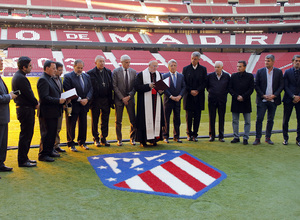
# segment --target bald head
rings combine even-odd
[[[0,57],[0,71],[4,70],[3,69],[3,59],[4,58]]]

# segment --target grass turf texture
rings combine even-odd
[[[171,141],[167,144],[160,143],[154,150],[184,150],[226,173],[228,177],[217,186],[213,188],[196,200],[183,199],[113,190],[103,186],[86,157],[95,155],[144,150],[137,147],[133,147],[127,143],[121,147],[117,147],[115,143],[109,148],[97,148],[92,146],[90,151],[81,150],[77,153],[67,152],[54,163],[47,163],[39,162],[37,168],[18,168],[16,160],[17,156],[17,150],[8,150],[6,165],[14,167],[14,173],[0,173],[1,179],[0,197],[3,204],[0,208],[0,219],[125,219],[151,219],[155,218],[164,219],[300,219],[299,164],[300,149],[295,144],[295,133],[290,133],[290,145],[282,146],[282,134],[273,134],[272,139],[276,144],[272,146],[263,143],[259,146],[236,144],[229,144],[231,138],[226,138],[226,143],[214,142],[209,144],[208,139],[202,139],[197,143],[184,141],[184,144],[175,144]],[[11,121],[9,125],[9,146],[16,146],[18,141],[19,125],[15,113],[15,104],[11,101]],[[203,112],[199,131],[199,135],[208,135],[208,112],[206,104],[206,110]],[[228,96],[225,129],[225,133],[232,133],[230,106],[232,97]],[[281,129],[283,108],[281,104],[277,109],[274,127],[275,131]],[[110,116],[110,130],[108,139],[115,139],[114,116],[114,110]],[[252,97],[253,112],[251,116],[251,130],[255,129],[256,108],[255,103],[255,93]],[[126,115],[123,120],[123,134],[125,139],[129,134],[128,119]],[[39,144],[39,131],[38,120],[36,120],[35,133],[32,144]],[[181,135],[185,136],[185,112],[181,111]],[[30,149],[29,156],[32,160],[37,158],[38,149]],[[292,114],[290,125],[291,130],[296,128],[295,113]],[[65,127],[65,121],[61,134],[62,142],[66,142]],[[35,93],[37,78],[29,78]],[[4,79],[10,90],[11,78],[7,77]],[[92,141],[92,137],[89,129],[87,141]],[[243,122],[240,122],[240,130],[243,131]],[[251,136],[250,143],[255,139]],[[90,119],[88,127],[90,130]]]

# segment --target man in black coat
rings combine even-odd
[[[246,145],[248,144],[249,135],[251,126],[251,114],[252,110],[251,103],[251,95],[254,90],[254,79],[253,74],[246,72],[246,61],[238,61],[237,66],[237,73],[232,73],[229,87],[229,91],[232,97],[231,109],[232,115],[232,123],[234,138],[230,143],[236,143],[240,142],[239,131],[239,118],[241,112],[244,117],[244,129],[243,144]]]
[[[300,55],[295,55],[292,60],[293,64],[293,67],[285,71],[284,78],[284,82],[285,86],[284,87],[285,93],[283,99],[284,106],[283,127],[283,137],[284,139],[283,144],[286,145],[288,144],[288,140],[289,138],[288,133],[288,129],[290,117],[294,107],[295,107],[297,120],[297,134],[296,143],[299,147],[300,145]]]
[[[17,117],[20,122],[20,129],[21,129],[19,137],[18,150],[18,161],[19,167],[31,167],[36,166],[36,161],[28,159],[28,154],[30,146],[34,131],[35,117],[35,111],[38,107],[38,102],[34,95],[29,81],[25,75],[30,73],[32,68],[31,63],[31,58],[23,56],[18,59],[18,71],[14,75],[12,79],[12,90],[15,91],[20,90],[20,95],[16,98],[14,100],[16,104]]]
[[[187,134],[187,138],[189,141],[193,141],[197,142],[198,131],[200,123],[201,115],[201,111],[204,110],[205,96],[205,92],[207,77],[207,68],[199,64],[201,54],[197,51],[192,53],[191,58],[191,64],[183,68],[182,74],[184,75],[186,87],[186,92],[183,99],[183,106],[186,111]]]
[[[165,123],[163,135],[164,137],[164,142],[169,143],[169,136],[170,120],[170,116],[173,110],[173,121],[174,125],[173,134],[173,140],[178,143],[183,143],[180,139],[180,126],[181,122],[180,117],[181,104],[181,100],[185,92],[185,83],[183,74],[177,72],[177,64],[176,60],[172,59],[168,62],[168,64],[169,72],[163,75],[164,80],[165,79],[169,77],[169,83],[170,87],[165,90],[164,95],[164,109]]]
[[[94,143],[98,148],[102,145],[106,146],[110,146],[106,139],[108,135],[109,127],[109,122],[110,108],[114,108],[113,103],[113,96],[112,92],[113,90],[112,75],[111,70],[107,69],[104,65],[105,65],[105,57],[98,55],[95,60],[96,67],[88,71],[87,73],[90,77],[92,84],[93,90],[93,94],[92,99],[90,105],[92,117],[92,132],[94,139]],[[99,120],[100,112],[101,110],[101,135],[99,139],[98,125]]]
[[[9,105],[11,99],[15,99],[17,96],[13,92],[8,93],[8,89],[1,76],[0,77],[0,113],[1,111],[0,118],[0,172],[12,171],[13,168],[5,166],[4,161],[5,163],[7,153],[7,149],[8,131],[8,124],[10,120],[10,116]],[[4,70],[3,69],[3,61],[1,56],[0,58],[0,71]]]
[[[69,149],[74,152],[77,152],[74,141],[75,135],[75,131],[77,120],[79,125],[79,129],[77,141],[79,146],[86,150],[90,150],[89,149],[86,144],[87,124],[87,114],[89,110],[89,101],[92,98],[93,90],[90,78],[88,74],[82,72],[84,65],[83,61],[78,59],[74,61],[74,71],[69,73],[64,76],[63,87],[65,91],[75,88],[79,99],[74,99],[71,101],[72,105],[72,111],[71,115],[67,115],[67,140]]]
[[[209,141],[211,142],[215,140],[216,133],[215,130],[216,113],[218,109],[219,123],[219,135],[218,137],[220,142],[225,142],[224,137],[224,126],[226,109],[227,97],[230,79],[230,74],[223,72],[223,63],[220,61],[215,61],[215,72],[210,73],[207,78],[207,85],[208,97],[209,119],[209,133],[210,137]]]
[[[40,102],[39,113],[39,117],[41,133],[41,142],[39,154],[39,161],[52,162],[55,160],[50,157],[56,157],[60,155],[54,152],[53,153],[53,149],[57,132],[58,119],[62,114],[62,105],[66,100],[61,98],[61,90],[53,79],[55,75],[56,69],[56,65],[54,61],[48,60],[44,64],[44,72],[39,79],[37,83],[37,88],[39,96]]]
[[[279,69],[274,67],[275,59],[274,55],[269,54],[265,58],[265,68],[262,68],[257,71],[255,79],[255,89],[257,93],[256,101],[257,105],[256,131],[256,138],[252,145],[256,145],[260,144],[260,139],[262,135],[262,124],[266,112],[268,109],[268,116],[266,129],[265,142],[272,145],[274,144],[270,139],[274,121],[275,114],[277,106],[281,104],[281,92],[284,87],[284,83],[282,71]]]

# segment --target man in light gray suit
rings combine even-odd
[[[134,97],[135,93],[134,84],[136,77],[136,71],[130,67],[131,58],[127,55],[122,55],[120,61],[121,59],[122,66],[118,68],[113,71],[113,83],[115,106],[115,113],[116,133],[118,142],[117,143],[118,146],[122,146],[122,134],[121,130],[122,124],[122,119],[124,106],[126,107],[130,122],[130,141],[131,145],[135,145],[136,126],[135,121],[135,102]]]
[[[18,96],[11,92],[8,95],[8,89],[0,75],[0,113],[1,111],[0,118],[0,171],[3,172],[8,171],[12,171],[13,168],[8,167],[4,165],[4,161],[6,160],[7,149],[8,129],[8,124],[10,120],[9,104],[10,100],[15,98]],[[3,61],[1,56],[0,58],[0,71],[4,70],[3,69]]]

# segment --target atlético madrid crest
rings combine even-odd
[[[163,151],[150,151],[132,152],[101,155],[88,157],[89,161],[95,170],[97,174],[105,186],[114,189],[167,196],[180,197],[185,198],[196,199],[204,193],[221,182],[222,180],[226,178],[226,174],[186,152],[177,150],[165,150]]]

